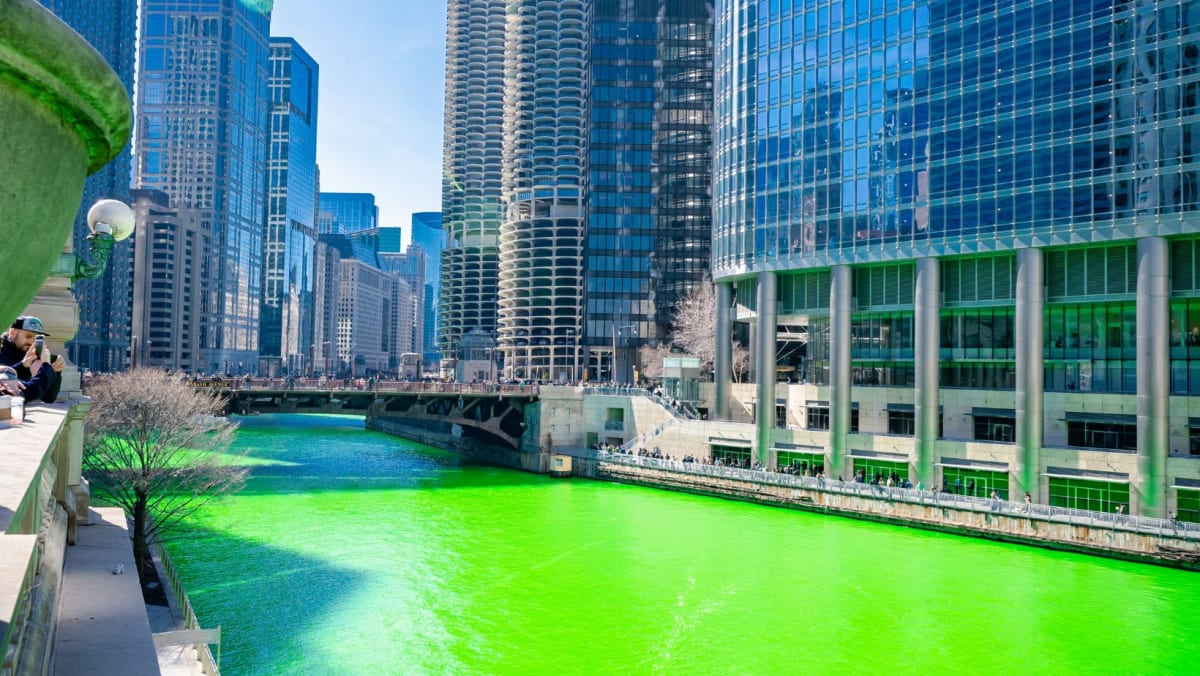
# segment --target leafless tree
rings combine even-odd
[[[670,350],[669,345],[661,344],[654,346],[643,346],[638,349],[638,362],[640,366],[640,373],[643,378],[650,381],[656,381],[661,379],[663,374],[663,359],[669,356]]]
[[[223,416],[225,403],[219,396],[195,389],[178,378],[154,369],[137,369],[98,378],[87,387],[93,403],[85,421],[84,471],[97,498],[122,507],[131,521],[135,561],[140,576],[144,577],[150,557],[149,545],[158,538],[168,536],[184,519],[205,503],[242,487],[248,470],[240,461],[240,455],[227,453],[236,426]]]
[[[717,303],[712,282],[705,281],[696,286],[678,305],[672,327],[674,344],[691,356],[699,358],[703,370],[710,371],[714,368],[716,352],[716,325]],[[749,369],[749,352],[735,341],[733,345],[732,368],[734,379],[739,382]]]

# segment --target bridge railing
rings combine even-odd
[[[198,379],[191,381],[194,387],[208,389],[218,389],[234,391],[251,390],[296,391],[402,393],[459,394],[501,394],[533,396],[539,394],[539,387],[535,384],[464,383],[388,381],[352,380],[291,379],[277,378],[219,378],[215,379]]]
[[[596,455],[599,460],[623,465],[645,467],[686,474],[736,479],[762,484],[805,489],[981,512],[1002,513],[1018,516],[1038,517],[1044,520],[1091,527],[1100,527],[1200,541],[1200,524],[1170,519],[1163,519],[1019,502],[897,487],[890,487],[773,472],[769,471],[680,461],[599,450]]]

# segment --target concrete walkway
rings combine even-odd
[[[54,674],[65,676],[81,674],[121,674],[127,676],[157,675],[160,671],[137,574],[134,568],[133,554],[123,510],[117,508],[91,509],[90,524],[77,526],[76,545],[67,547],[54,652]],[[119,566],[124,570],[121,574],[113,574]]]

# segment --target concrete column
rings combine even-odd
[[[850,451],[848,438],[851,419],[851,362],[850,358],[851,326],[853,307],[852,267],[844,265],[831,268],[829,352],[830,430],[829,466],[826,472],[827,477],[849,479],[847,460]]]
[[[1139,513],[1144,516],[1166,517],[1166,462],[1169,446],[1169,251],[1167,240],[1160,237],[1138,239],[1137,256],[1136,331],[1137,335],[1137,430],[1138,464],[1137,493],[1140,500]]]
[[[777,311],[777,275],[772,272],[759,272],[757,279],[757,328],[758,348],[755,355],[757,379],[756,442],[755,448],[756,460],[768,466],[775,415]]]
[[[721,420],[729,420],[729,401],[732,378],[732,337],[731,308],[733,304],[733,288],[730,282],[718,282],[716,286],[716,339],[714,364],[715,406],[715,418]]]
[[[939,423],[940,273],[940,261],[936,258],[929,257],[916,260],[914,335],[915,403],[915,469],[918,480],[928,486],[934,486],[934,467]]]
[[[1046,502],[1047,498],[1040,489],[1041,451],[1044,441],[1044,254],[1039,248],[1025,248],[1017,251],[1017,271],[1015,321],[1016,341],[1016,381],[1015,385],[1017,458],[1014,470],[1017,485],[1009,499],[1020,500],[1022,492],[1029,492],[1037,502]]]

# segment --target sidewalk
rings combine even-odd
[[[82,674],[121,674],[127,676],[156,675],[160,671],[138,578],[134,568],[133,554],[123,511],[118,508],[92,508],[90,515],[90,524],[77,527],[76,544],[66,548],[64,571],[54,652],[54,673],[63,676]],[[113,574],[119,565],[123,567],[122,574]]]

